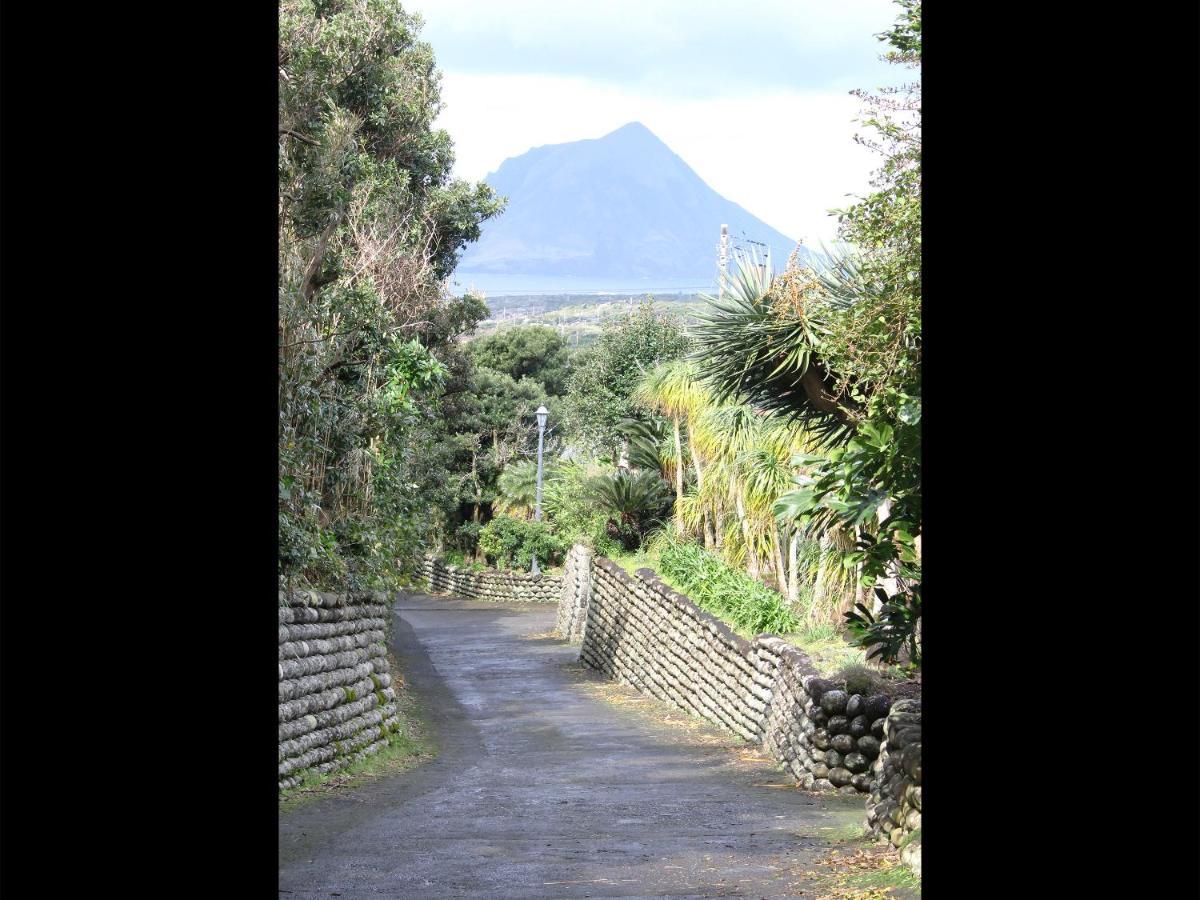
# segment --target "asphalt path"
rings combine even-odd
[[[864,820],[863,798],[805,793],[791,785],[790,778],[734,737],[707,724],[684,728],[647,713],[647,704],[625,705],[604,699],[605,678],[577,663],[578,648],[552,637],[556,608],[541,604],[497,604],[402,593],[395,606],[394,647],[409,691],[415,691],[440,750],[436,758],[411,771],[320,799],[280,814],[279,883],[281,896],[504,897],[616,897],[813,896],[803,873],[839,830]]]

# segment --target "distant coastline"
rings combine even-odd
[[[457,271],[450,278],[451,293],[460,294],[472,289],[487,296],[525,296],[541,294],[571,294],[575,295],[602,294],[635,296],[646,295],[711,294],[717,292],[715,264],[712,279],[646,278],[630,277],[612,278],[480,273]]]

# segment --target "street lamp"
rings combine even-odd
[[[534,520],[539,522],[541,519],[542,476],[543,472],[543,444],[545,425],[550,411],[542,404],[536,411],[536,416],[538,424],[538,446],[536,490]],[[533,554],[531,572],[534,576],[540,574],[535,550]]]

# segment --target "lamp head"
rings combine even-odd
[[[536,411],[536,415],[539,429],[544,429],[548,417],[549,411],[543,404]]]

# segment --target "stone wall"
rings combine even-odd
[[[880,758],[891,697],[848,692],[846,685],[822,678],[803,651],[774,635],[760,635],[750,642],[734,633],[727,625],[663,583],[651,569],[640,569],[635,578],[604,557],[590,559],[577,547],[568,558],[571,567],[560,605],[558,634],[581,641],[580,660],[615,679],[708,720],[760,746],[807,789],[869,794],[874,787],[872,768]],[[582,618],[582,636],[571,623]]]
[[[528,602],[559,603],[561,599],[563,578],[555,576],[505,572],[494,570],[473,571],[453,565],[446,565],[432,554],[427,554],[423,562],[423,573],[430,593],[451,594],[465,598],[497,602]]]
[[[307,774],[320,774],[342,769],[387,745],[387,735],[399,729],[387,651],[391,614],[388,596],[381,592],[338,594],[299,590],[289,594],[279,592],[279,789],[297,786]]]
[[[578,643],[582,638],[590,593],[590,573],[593,553],[588,548],[578,544],[572,547],[565,560],[556,626],[556,632],[569,642]]]
[[[885,739],[873,769],[872,791],[867,808],[867,825],[876,836],[888,839],[895,848],[910,839],[902,852],[902,858],[920,874],[920,834],[913,835],[921,826],[921,707],[919,699],[896,700],[887,718],[884,729]]]

